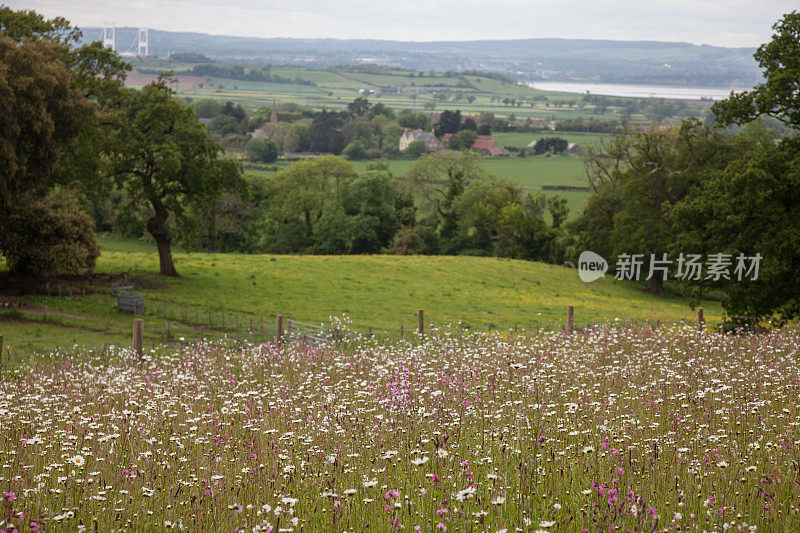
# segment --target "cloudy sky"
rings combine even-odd
[[[303,37],[370,38],[412,41],[533,38],[544,37],[679,41],[703,44],[752,47],[770,39],[772,24],[784,14],[800,7],[797,0],[442,0],[71,0],[5,0],[6,4],[15,9],[33,9],[49,16],[61,15],[80,26],[101,26],[105,23],[175,31],[191,31],[214,34],[260,37]]]

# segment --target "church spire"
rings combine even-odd
[[[271,111],[270,123],[278,123],[277,109],[277,105],[276,100],[275,101],[274,99],[273,104]]]

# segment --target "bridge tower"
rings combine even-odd
[[[145,57],[149,55],[149,36],[147,28],[139,28],[138,33],[138,39],[137,56],[143,56]]]
[[[108,24],[105,24],[103,30],[103,36],[102,43],[104,48],[109,48],[113,51],[116,51],[115,26],[113,25],[109,26]]]

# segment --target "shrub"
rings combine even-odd
[[[425,141],[421,139],[418,139],[409,143],[409,144],[404,152],[415,157],[421,157],[429,153],[430,149]]]
[[[92,273],[99,250],[93,230],[90,216],[83,211],[75,195],[67,191],[59,191],[41,199],[32,200],[16,208],[6,215],[0,233],[0,247],[12,272],[40,276],[53,274],[58,275],[87,275]]]
[[[350,159],[353,159],[357,160],[366,158],[366,151],[364,145],[361,141],[357,140],[349,143],[344,149],[342,153]]]
[[[265,163],[271,163],[276,161],[280,152],[279,146],[274,140],[266,138],[252,138],[247,143],[246,150],[250,158],[257,161]]]
[[[390,249],[391,253],[399,255],[410,255],[419,254],[430,255],[438,253],[438,240],[434,228],[422,225],[407,227],[401,228],[395,235]]]

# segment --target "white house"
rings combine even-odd
[[[405,151],[413,141],[421,139],[427,144],[429,149],[434,152],[442,151],[444,147],[441,142],[436,138],[433,128],[430,132],[419,129],[411,130],[406,128],[399,141],[399,151]]]

